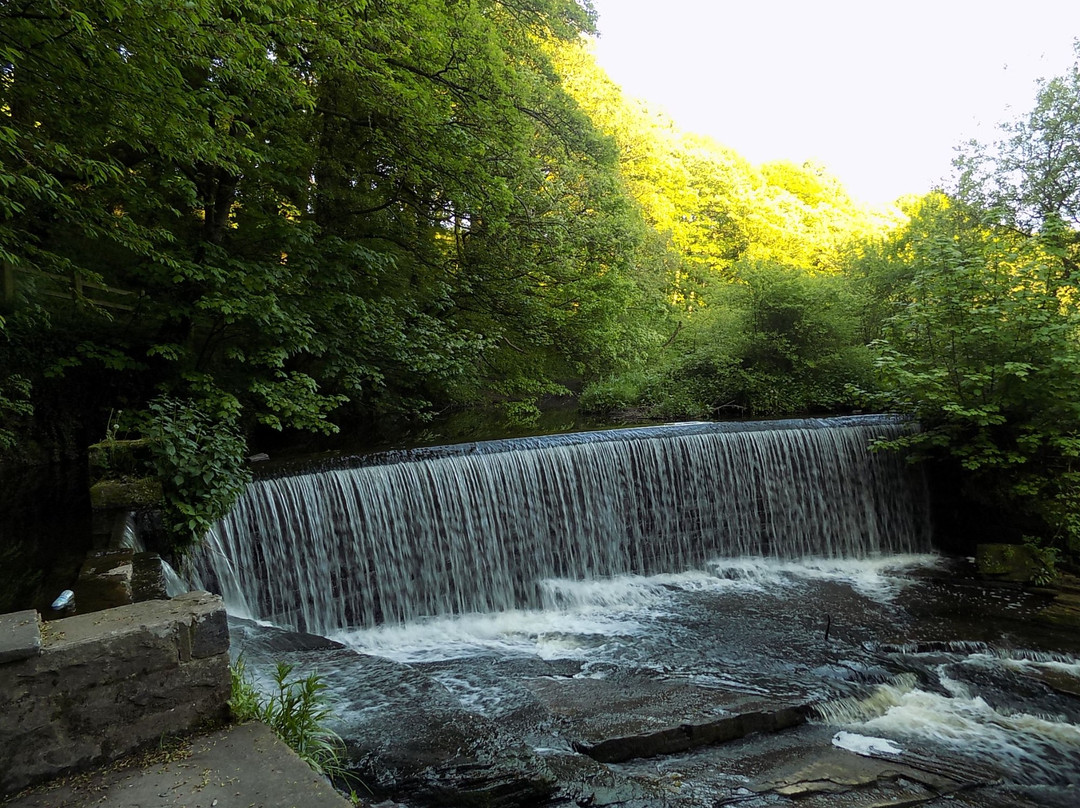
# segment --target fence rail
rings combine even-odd
[[[64,275],[20,267],[8,262],[3,262],[1,270],[0,289],[2,293],[0,300],[6,308],[15,304],[19,275],[42,279],[52,285],[38,289],[37,294],[46,297],[70,300],[74,303],[83,302],[99,307],[123,311],[134,311],[139,300],[144,294],[84,280],[74,273],[70,275]],[[123,300],[104,298],[102,294]],[[94,292],[102,293],[91,297]]]

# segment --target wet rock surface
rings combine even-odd
[[[564,737],[571,739],[573,749],[601,762],[616,763],[632,759],[671,754],[740,738],[755,732],[773,732],[804,723],[810,705],[780,702],[740,693],[632,673],[603,679],[578,679],[538,678],[527,681],[525,686],[546,709]]]
[[[347,740],[349,764],[377,799],[404,806],[622,806],[626,808],[712,806],[829,808],[887,806],[1047,807],[1080,805],[1080,664],[1080,638],[1034,619],[1052,600],[1045,594],[983,583],[957,569],[929,568],[876,578],[790,571],[754,579],[720,571],[715,581],[640,581],[613,607],[610,593],[555,618],[542,612],[496,617],[475,616],[392,631],[371,630],[326,639],[233,623],[234,646],[255,669],[281,659],[322,675],[334,703],[335,727]],[[838,732],[891,745],[895,753],[840,748],[835,741]]]

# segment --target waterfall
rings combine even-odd
[[[542,580],[554,578],[582,579],[688,570],[716,556],[746,555],[860,557],[874,554],[924,551],[930,546],[926,496],[921,474],[891,453],[866,450],[873,438],[895,436],[912,426],[879,416],[760,423],[690,424],[488,442],[383,457],[379,464],[254,481],[191,563],[198,584],[223,594],[231,611],[320,634],[344,627],[408,621],[437,614],[496,611],[543,606]]]

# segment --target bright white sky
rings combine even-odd
[[[949,172],[954,146],[972,137],[995,139],[997,123],[1031,110],[1037,78],[1059,76],[1073,61],[1072,41],[1080,35],[1080,0],[593,0],[599,16],[598,62],[630,96],[644,99],[667,112],[683,130],[707,134],[756,163],[777,159],[821,161],[857,198],[876,203],[888,202],[903,194],[924,192]]]

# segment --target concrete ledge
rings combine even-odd
[[[44,627],[40,654],[0,664],[0,795],[79,768],[111,760],[164,736],[186,732],[203,723],[225,719],[230,691],[227,618],[220,598],[204,593],[190,593],[167,601],[149,601],[52,621]]]
[[[34,609],[10,614],[0,615],[0,664],[29,658],[40,654],[42,645],[38,615]]]

